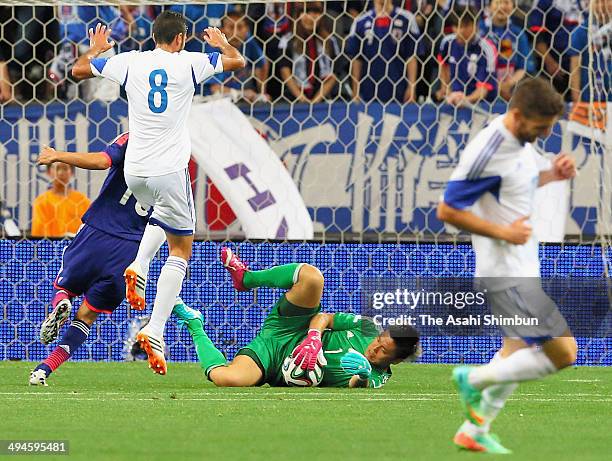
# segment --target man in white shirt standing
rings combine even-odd
[[[465,449],[499,454],[511,452],[489,434],[489,426],[520,382],[539,379],[575,363],[577,346],[565,320],[554,303],[541,288],[537,235],[533,234],[529,219],[532,213],[536,188],[553,181],[566,180],[575,176],[575,161],[566,154],[558,154],[552,163],[542,158],[531,144],[539,137],[547,137],[564,108],[563,100],[550,84],[538,78],[519,83],[512,97],[507,113],[495,119],[467,145],[451,178],[437,212],[438,218],[472,234],[472,243],[476,259],[476,277],[486,291],[492,313],[497,316],[538,319],[538,326],[503,326],[503,346],[488,364],[480,367],[457,367],[452,374],[465,412],[466,420],[455,435],[454,443]]]
[[[79,80],[97,76],[106,78],[123,86],[128,98],[130,140],[125,157],[124,171],[127,185],[126,200],[132,193],[145,209],[153,206],[153,211],[143,236],[136,259],[125,271],[127,300],[134,309],[141,310],[145,308],[145,290],[150,261],[167,238],[169,248],[169,256],[162,269],[157,285],[157,292],[150,321],[139,333],[137,337],[148,356],[150,366],[155,373],[165,374],[167,369],[164,353],[163,335],[166,322],[171,313],[176,298],[180,292],[192,249],[195,215],[188,165],[191,154],[191,143],[187,122],[196,85],[217,73],[242,69],[246,61],[217,28],[207,28],[202,37],[212,46],[220,49],[221,53],[197,53],[184,51],[187,30],[185,18],[180,14],[166,10],[155,19],[152,35],[157,47],[151,51],[122,53],[110,58],[97,57],[115,45],[109,40],[110,30],[100,24],[90,31],[90,49],[78,59],[72,70],[73,77]]]

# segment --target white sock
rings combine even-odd
[[[487,432],[484,428],[476,425],[472,423],[468,420],[465,420],[456,433],[465,433],[471,437],[474,437],[483,434]]]
[[[489,432],[491,423],[503,408],[508,397],[515,391],[519,384],[513,381],[512,383],[498,384],[485,388],[482,392],[482,397],[480,405],[481,414],[486,418],[485,424],[479,428],[485,432]],[[498,351],[489,363],[497,363],[504,360],[501,356]]]
[[[481,402],[481,408],[483,416],[487,416],[486,422],[481,426],[476,425],[467,420],[465,420],[456,433],[467,433],[471,438],[489,432],[491,422],[503,407],[505,397],[501,403],[499,401],[504,396],[496,394],[506,388],[511,388],[511,391],[506,394],[506,399],[517,386],[516,382],[509,384],[501,384],[488,387],[483,392],[483,396]],[[503,359],[498,351],[489,362],[489,364],[499,362]]]
[[[524,348],[515,352],[507,358],[497,361],[493,361],[486,365],[472,369],[467,379],[471,385],[481,390],[489,386],[496,384],[503,384],[533,380],[542,378],[556,372],[558,370],[542,350],[534,348]]]
[[[138,252],[135,260],[139,263],[144,273],[145,277],[148,276],[149,267],[152,260],[160,248],[166,240],[166,235],[164,230],[158,226],[148,224],[145,228],[145,230],[139,246]]]
[[[182,258],[175,256],[169,256],[161,271],[157,285],[157,292],[150,321],[146,327],[147,331],[154,336],[162,339],[166,322],[170,315],[177,297],[180,293],[187,268],[187,261]]]
[[[499,384],[488,387],[483,391],[480,406],[481,413],[485,418],[485,423],[482,427],[484,432],[489,432],[491,424],[505,405],[506,401],[509,397],[516,389],[519,383],[513,382],[511,383]]]

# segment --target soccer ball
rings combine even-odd
[[[285,383],[289,386],[312,387],[318,386],[321,382],[323,377],[323,370],[317,361],[314,370],[303,370],[299,364],[296,365],[292,356],[288,356],[284,361],[282,367],[282,372]]]

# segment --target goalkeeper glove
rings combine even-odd
[[[301,362],[301,368],[304,370],[314,370],[317,360],[321,366],[328,365],[322,350],[322,346],[321,333],[315,329],[310,329],[307,336],[292,352],[292,356],[294,359],[294,364],[299,365]]]
[[[344,371],[352,375],[357,375],[362,380],[368,380],[372,371],[371,365],[365,356],[358,352],[351,350],[341,358],[341,365]]]

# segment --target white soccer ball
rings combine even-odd
[[[299,364],[295,364],[293,357],[289,356],[284,361],[282,367],[282,372],[285,383],[289,386],[312,387],[316,387],[321,383],[323,376],[323,371],[318,361],[316,364],[314,370],[303,370]]]

